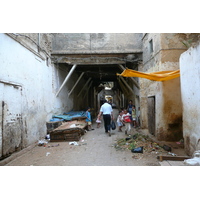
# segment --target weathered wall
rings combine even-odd
[[[173,80],[160,82],[152,81],[145,79],[139,79],[140,85],[141,120],[142,127],[147,129],[150,125],[148,123],[148,97],[155,97],[155,136],[160,140],[179,140],[182,136],[182,108],[180,92],[180,82],[179,78]],[[179,68],[178,58],[183,51],[182,47],[177,46],[177,41],[173,34],[155,34],[146,34],[143,39],[143,65],[139,66],[139,71],[148,72],[152,72],[170,70],[175,70]],[[153,44],[153,51],[150,51],[150,43],[151,39]],[[175,51],[174,47],[178,48]]]
[[[199,127],[200,121],[200,89],[199,91],[200,83],[200,48],[200,42],[196,47],[192,47],[187,51],[182,54],[180,58],[180,62],[181,82],[181,90],[183,106],[183,132],[185,147],[185,151],[190,155],[192,155],[195,150],[199,150],[200,148],[199,144],[200,138],[200,125]]]
[[[54,36],[52,47],[53,54],[67,53],[71,54],[76,53],[116,53],[137,52],[141,52],[142,48],[141,39],[143,34],[139,33],[61,33],[58,34],[53,34]]]
[[[0,125],[0,158],[4,154],[8,154],[14,151],[25,147],[33,143],[46,134],[46,121],[50,120],[53,114],[59,114],[72,109],[73,107],[72,97],[68,98],[67,90],[73,86],[73,81],[64,88],[57,98],[55,95],[68,72],[65,68],[54,66],[45,59],[45,53],[40,54],[40,51],[37,55],[37,48],[34,52],[35,44],[28,46],[31,48],[26,48],[12,38],[5,34],[0,34],[0,58],[1,62],[0,71],[0,121],[2,122]],[[76,79],[77,75],[74,75],[74,79]],[[14,130],[17,126],[18,131]],[[2,144],[3,146],[3,153],[2,150]],[[2,102],[4,102],[4,107],[2,103]],[[16,133],[20,131],[20,134]]]

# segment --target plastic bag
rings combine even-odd
[[[137,148],[135,148],[130,151],[133,153],[143,153],[143,146]]]
[[[116,128],[115,122],[113,121],[112,120],[111,126],[112,130],[115,130]]]

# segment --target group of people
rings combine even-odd
[[[131,99],[130,101],[127,109],[123,109],[120,111],[119,112],[118,119],[117,117],[118,131],[121,132],[122,132],[122,127],[125,126],[125,134],[128,134],[129,130],[130,132],[131,127],[137,128],[135,127],[140,126],[140,108],[138,108],[137,116],[136,113],[136,109],[134,104],[133,106]]]
[[[130,100],[127,109],[121,109],[123,110],[119,111],[119,114],[117,118],[118,131],[121,132],[122,132],[122,127],[125,126],[125,134],[129,134],[128,133],[133,125],[134,129],[135,128],[138,126],[140,126],[140,109],[138,106],[137,116],[136,113],[136,109],[134,104],[133,106],[132,100]],[[111,121],[114,120],[113,115],[113,110],[111,105],[105,100],[104,100],[99,113],[97,117],[96,124],[97,122],[97,128],[99,128],[101,123],[101,116],[103,116],[104,125],[105,131],[110,137],[111,135]],[[86,112],[86,121],[88,125],[88,129],[91,130],[91,121],[90,108],[88,108],[88,110]]]

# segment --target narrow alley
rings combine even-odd
[[[78,146],[74,145],[69,145],[69,142],[49,142],[50,147],[43,147],[37,146],[23,155],[18,158],[7,164],[9,166],[64,166],[127,166],[150,165],[159,165],[158,161],[154,155],[151,159],[132,159],[133,154],[130,150],[124,151],[118,151],[114,148],[114,144],[118,138],[122,138],[125,137],[124,132],[117,132],[117,129],[112,131],[112,135],[110,138],[105,132],[102,123],[100,128],[96,128],[96,123],[94,123],[93,126],[95,130],[89,131],[86,133],[78,143]],[[115,120],[116,118],[117,110],[115,110]]]
[[[93,127],[95,130],[88,131],[77,143],[79,145],[70,145],[69,142],[50,142],[44,146],[36,146],[7,164],[7,166],[158,166],[162,165],[157,158],[156,152],[152,152],[147,155],[139,153],[132,153],[130,149],[120,150],[122,151],[116,149],[114,144],[115,144],[117,140],[128,137],[124,133],[124,131],[119,133],[117,129],[111,131],[111,137],[106,134],[102,123],[100,128],[96,128],[96,123],[93,123]],[[116,122],[118,110],[114,108],[114,118]],[[132,128],[131,134],[136,134],[140,130]],[[184,164],[175,161],[173,165],[179,166]]]
[[[194,95],[198,90],[193,87],[194,91],[188,96],[187,80],[194,76],[186,72],[190,53],[183,42],[191,39],[196,46],[192,49],[194,56],[193,66],[196,70],[196,61],[200,46],[198,46],[199,34],[156,33],[1,33],[0,38],[0,57],[3,63],[0,76],[0,164],[12,166],[164,166],[183,165],[182,160],[175,161],[169,160],[175,155],[191,158],[195,152],[199,150],[200,144],[198,124],[189,121],[198,116],[195,109],[188,109],[188,101],[192,103],[190,96]],[[65,117],[71,112],[81,112],[83,117],[89,106],[92,111],[93,125],[95,129],[82,134],[82,138],[78,138],[77,145],[71,145],[71,134],[66,142],[50,142],[44,146],[38,146],[38,141],[45,138],[49,130],[46,124],[57,121],[69,122],[72,118]],[[115,110],[115,123],[117,112],[128,108],[134,123],[139,119],[140,128],[132,128],[129,136],[116,130],[112,131],[112,136],[110,137],[104,133],[103,122],[100,128],[96,128],[95,121],[101,106],[104,100],[109,101]],[[143,147],[144,153],[132,153],[131,150],[138,147]],[[198,99],[193,98],[193,102],[197,105]],[[186,74],[191,76],[185,78]],[[188,124],[195,124],[189,127]]]

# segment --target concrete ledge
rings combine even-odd
[[[12,161],[22,155],[34,148],[36,145],[37,147],[37,143],[33,143],[35,144],[32,144],[29,146],[23,149],[18,152],[13,153],[12,155],[6,158],[1,161],[0,162],[0,166],[4,166],[8,163]]]

